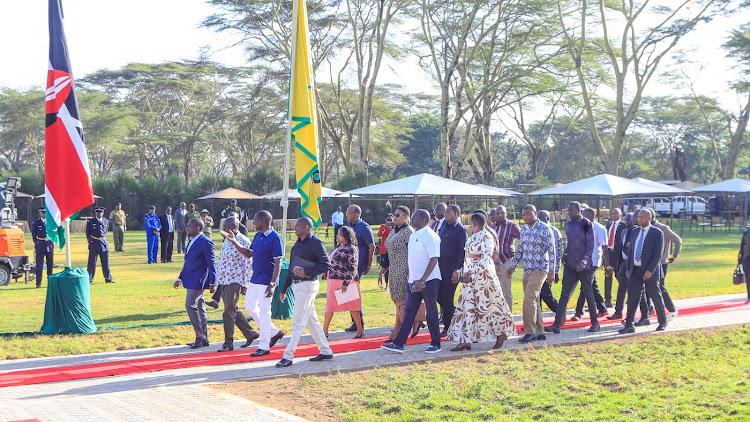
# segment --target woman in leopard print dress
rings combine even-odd
[[[399,330],[404,313],[407,293],[408,271],[408,245],[409,239],[414,230],[409,224],[410,210],[404,206],[399,206],[394,213],[394,221],[396,226],[386,239],[385,245],[389,260],[389,287],[391,298],[396,307],[396,315],[394,329],[391,336],[395,337]],[[382,286],[382,276],[387,268],[381,268],[379,282]]]

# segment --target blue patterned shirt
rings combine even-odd
[[[556,254],[552,231],[543,223],[538,221],[531,227],[527,224],[522,227],[520,234],[520,240],[518,246],[512,259],[511,267],[515,269],[521,259],[524,261],[524,274],[528,274],[537,270],[542,270],[552,274],[555,269],[555,260]]]

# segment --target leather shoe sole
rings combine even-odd
[[[288,367],[292,366],[293,362],[291,360],[283,359],[277,363],[276,364],[275,366],[280,368],[283,367]]]
[[[646,319],[642,319],[640,320],[633,325],[637,326],[647,326],[651,324],[650,320]]]
[[[208,341],[206,341],[199,345],[196,343],[192,344],[190,347],[190,349],[196,349],[209,346],[210,345]]]
[[[250,354],[250,356],[255,357],[265,356],[270,354],[270,352],[269,350],[257,349],[256,351]]]
[[[596,326],[592,326],[586,331],[589,332],[599,332],[601,329],[600,325],[594,325]]]
[[[664,331],[666,329],[667,325],[666,323],[662,324],[659,324],[656,329],[655,331]]]
[[[217,350],[217,352],[226,352],[233,351],[233,347],[227,347],[225,346],[220,349]]]
[[[620,313],[616,313],[609,316],[606,318],[609,320],[613,320],[622,319],[622,314]]]
[[[626,326],[618,331],[619,334],[626,334],[635,333],[635,328],[632,326]]]
[[[549,327],[545,327],[544,330],[546,332],[551,332],[557,334],[561,333],[560,332],[560,328],[553,326],[547,326]]]

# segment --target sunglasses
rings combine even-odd
[[[401,214],[394,214],[394,217],[398,218],[401,217],[405,217],[405,215]]]

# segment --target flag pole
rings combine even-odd
[[[290,70],[289,97],[288,106],[286,148],[285,154],[284,177],[284,184],[281,205],[283,209],[282,217],[283,221],[282,226],[282,238],[285,245],[286,243],[286,233],[289,201],[288,198],[291,149],[292,125],[292,117],[293,99],[297,38],[298,26],[299,2],[295,0],[293,6],[293,17],[292,36]]]
[[[65,235],[65,239],[66,261],[66,268],[72,268],[71,261],[71,249],[70,245],[71,241],[70,236],[70,219],[66,218],[63,222],[64,231]]]

